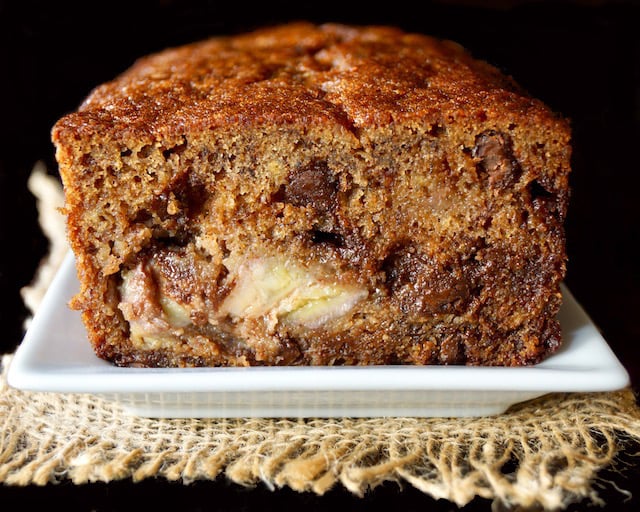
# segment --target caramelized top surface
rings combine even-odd
[[[54,140],[65,135],[84,137],[109,132],[115,137],[155,138],[222,126],[261,123],[337,123],[356,133],[361,129],[386,123],[419,120],[437,125],[466,116],[481,121],[508,111],[518,118],[527,118],[532,122],[553,122],[559,120],[543,104],[527,95],[513,80],[486,63],[473,59],[460,45],[423,35],[406,33],[392,27],[320,25],[298,22],[234,36],[216,37],[141,58],[128,70],[112,81],[96,88],[76,112],[63,117],[54,128]]]

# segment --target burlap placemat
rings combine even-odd
[[[322,419],[154,419],[129,416],[116,404],[89,395],[22,392],[6,386],[6,371],[12,356],[3,356],[0,386],[0,482],[11,485],[44,484],[69,480],[78,484],[121,479],[142,480],[153,476],[186,483],[201,479],[225,478],[242,486],[261,484],[273,489],[284,487],[320,495],[339,485],[359,496],[387,481],[405,482],[435,498],[446,499],[462,507],[476,497],[489,498],[502,505],[559,509],[583,500],[598,503],[599,472],[617,468],[622,452],[637,451],[640,440],[640,410],[630,389],[610,393],[552,394],[515,406],[501,416],[485,418],[424,419],[420,418]],[[51,239],[51,254],[40,269],[33,284],[22,291],[26,303],[34,310],[65,250],[63,223],[53,205],[60,204],[61,194],[58,183],[40,168],[35,170],[29,186],[38,199],[43,229]]]

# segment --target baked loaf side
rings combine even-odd
[[[457,44],[390,28],[296,23],[239,35],[218,37],[144,57],[113,81],[95,89],[77,111],[62,118],[51,132],[65,191],[69,240],[76,257],[81,290],[71,304],[80,311],[96,354],[119,365],[154,366],[412,364],[522,365],[538,362],[562,344],[557,319],[566,262],[564,225],[569,195],[570,131],[568,122],[488,64],[475,60]]]

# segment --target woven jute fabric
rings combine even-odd
[[[551,394],[516,405],[500,416],[476,418],[196,419],[157,419],[138,417],[126,413],[118,404],[91,395],[19,391],[8,386],[5,377],[13,355],[3,355],[0,388],[0,482],[9,485],[104,482],[122,479],[137,481],[152,477],[187,483],[204,479],[227,479],[241,486],[266,485],[270,490],[284,487],[320,495],[340,485],[357,495],[390,481],[411,485],[434,498],[443,498],[461,506],[480,496],[502,506],[530,508],[559,509],[584,500],[599,503],[600,472],[618,468],[622,453],[637,451],[640,441],[640,411],[631,388],[616,392]],[[24,289],[23,298],[34,310],[51,273],[50,266],[58,265],[58,248],[65,244],[52,239],[52,250],[32,285]],[[56,183],[41,170],[34,171],[34,194],[39,195],[41,212],[61,199]],[[61,224],[46,231],[51,238],[65,235]]]

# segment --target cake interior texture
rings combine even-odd
[[[457,44],[388,27],[299,24],[263,28],[251,33],[216,37],[143,57],[112,81],[95,88],[78,109],[59,120],[51,132],[65,192],[68,233],[81,287],[71,306],[80,310],[95,354],[118,365],[161,367],[276,365],[453,364],[518,366],[537,363],[561,346],[562,334],[557,318],[566,263],[564,224],[569,196],[570,130],[568,121],[531,96],[491,65],[477,60]]]

